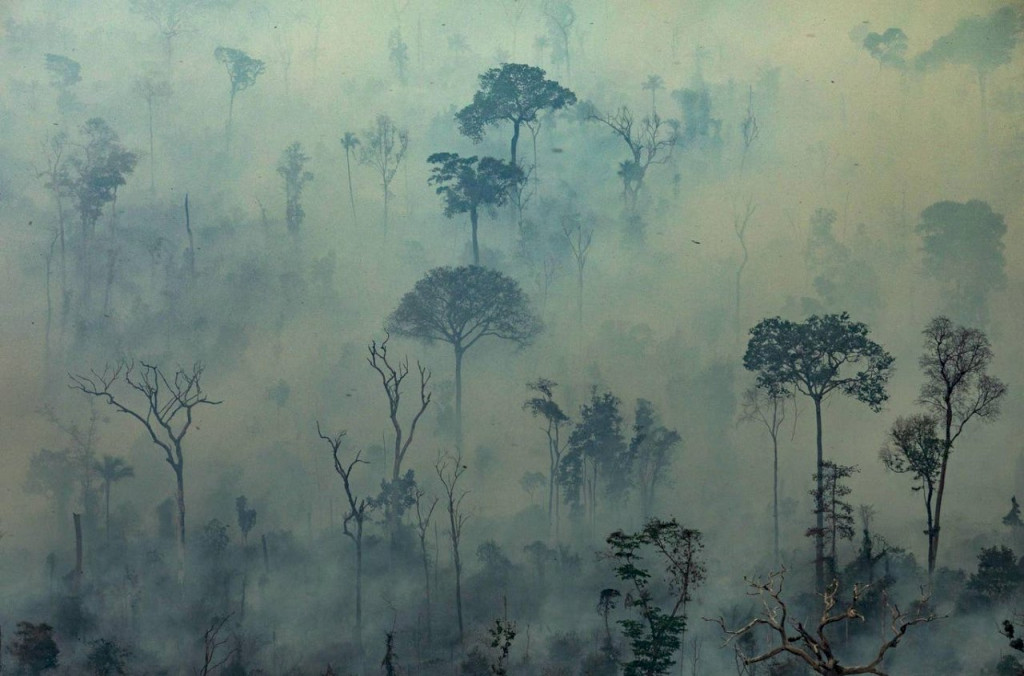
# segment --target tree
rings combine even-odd
[[[33,454],[30,459],[25,485],[26,493],[44,495],[54,503],[61,535],[66,534],[66,526],[78,470],[77,463],[70,449],[55,451],[43,448]]]
[[[774,393],[766,389],[754,387],[748,389],[743,393],[741,421],[763,425],[772,440],[773,462],[773,501],[772,505],[773,527],[773,556],[776,564],[780,562],[779,534],[779,500],[778,439],[781,427],[786,417],[786,408],[789,395]]]
[[[350,158],[356,147],[360,144],[359,140],[353,132],[345,132],[340,142],[345,150],[347,181],[350,198],[350,202],[353,218],[353,225],[357,225],[357,216],[355,207]]]
[[[571,30],[577,18],[570,0],[545,0],[542,6],[542,10],[548,25],[548,30],[551,37],[552,53],[552,62],[556,64],[565,64],[565,71],[568,79],[572,79],[570,40],[571,36]]]
[[[395,70],[396,75],[400,84],[406,85],[408,80],[407,75],[409,61],[408,50],[408,46],[403,40],[400,28],[396,28],[391,31],[388,40],[389,58]]]
[[[693,600],[693,593],[706,579],[706,569],[702,553],[704,547],[701,531],[685,528],[675,520],[650,519],[637,533],[612,532],[606,540],[609,547],[607,555],[614,562],[616,577],[633,588],[627,595],[625,605],[636,609],[638,619],[627,619],[618,621],[632,649],[632,659],[623,663],[625,676],[658,676],[667,673],[675,663],[673,656],[681,647],[687,621],[687,604]],[[657,562],[645,566],[643,561],[653,554]],[[651,568],[664,570],[659,578]],[[663,602],[669,610],[662,610]]]
[[[1005,285],[1003,234],[1007,233],[1003,216],[994,212],[988,203],[978,200],[971,200],[965,203],[946,201],[934,203],[923,211],[917,229],[923,240],[924,264],[926,272],[941,284],[946,292],[950,309],[958,318],[973,323],[982,323],[987,315],[986,309],[988,293]]]
[[[256,524],[257,516],[257,509],[249,507],[247,498],[243,495],[236,497],[236,515],[238,527],[243,539],[243,548],[247,548],[247,537]]]
[[[414,288],[403,296],[398,306],[386,321],[387,329],[394,333],[418,339],[428,344],[437,341],[449,343],[454,350],[456,397],[456,448],[462,450],[462,361],[466,352],[481,339],[491,337],[510,341],[520,346],[527,346],[543,327],[532,310],[527,297],[515,280],[497,271],[478,266],[434,268],[415,284]]]
[[[593,229],[589,227],[584,227],[579,214],[575,211],[562,216],[562,233],[569,245],[577,270],[577,316],[579,327],[582,331],[583,315],[584,281],[584,271],[593,237]]]
[[[474,265],[480,266],[478,238],[479,207],[498,207],[504,205],[518,186],[526,180],[520,167],[489,157],[479,159],[475,156],[465,158],[453,153],[436,153],[429,156],[427,162],[434,165],[428,183],[436,187],[436,193],[443,196],[445,204],[444,215],[449,218],[457,214],[469,213],[471,222],[472,242]]]
[[[45,623],[34,624],[26,621],[18,622],[14,640],[8,649],[18,662],[21,668],[32,674],[38,674],[58,667],[58,656],[60,651],[53,637],[53,627]]]
[[[676,430],[667,428],[662,425],[657,412],[651,402],[642,398],[636,400],[633,433],[628,454],[635,468],[635,479],[639,492],[641,517],[645,522],[653,517],[658,483],[664,482],[671,460],[673,451],[680,445],[682,438]]]
[[[479,89],[474,95],[473,102],[456,113],[455,117],[461,133],[476,142],[482,141],[487,126],[493,126],[509,121],[514,128],[510,148],[510,164],[517,166],[517,147],[521,125],[534,122],[542,110],[558,110],[576,103],[576,94],[554,81],[545,79],[545,71],[540,68],[523,64],[504,63],[500,68],[492,68],[479,76]]]
[[[652,92],[651,93],[652,106],[651,115],[657,115],[656,104],[656,92],[664,88],[664,81],[662,77],[658,75],[649,75],[642,85],[643,90]]]
[[[623,499],[631,486],[631,470],[629,450],[622,433],[622,418],[619,410],[620,400],[610,392],[599,393],[594,386],[589,402],[581,406],[579,421],[569,436],[568,447],[560,466],[559,481],[566,489],[565,501],[576,511],[585,509],[592,529],[596,524],[597,492],[600,480],[604,479],[607,493],[613,501]]]
[[[119,644],[112,640],[103,638],[90,642],[91,648],[86,659],[86,664],[93,676],[122,676],[127,673],[128,662],[133,654],[132,650]]]
[[[388,412],[394,434],[392,462],[392,474],[390,491],[386,485],[382,494],[390,504],[386,505],[386,515],[391,542],[392,553],[397,548],[399,523],[404,508],[400,503],[403,494],[399,489],[403,461],[414,438],[418,423],[430,402],[432,394],[427,388],[431,375],[430,371],[417,362],[420,383],[419,390],[419,407],[405,430],[399,418],[403,383],[410,371],[407,357],[392,365],[388,357],[388,343],[391,335],[387,332],[384,338],[379,344],[374,340],[369,344],[367,362],[379,375],[388,403]]]
[[[897,418],[887,436],[887,440],[879,454],[885,467],[892,472],[910,474],[916,483],[912,488],[913,491],[920,491],[924,500],[926,512],[926,528],[925,533],[928,538],[930,552],[935,534],[933,507],[936,488],[942,466],[943,442],[936,433],[937,420],[934,415],[924,414],[916,414],[911,416]]]
[[[407,151],[409,139],[407,130],[398,128],[388,115],[378,115],[375,126],[365,132],[360,145],[360,163],[374,169],[380,177],[383,196],[383,223],[385,234],[388,227],[389,204],[391,195],[390,186]]]
[[[558,491],[559,483],[557,479],[560,468],[561,456],[566,446],[561,440],[561,429],[569,423],[569,418],[553,398],[553,390],[558,384],[550,379],[540,378],[535,381],[527,383],[527,389],[541,396],[534,396],[526,400],[522,406],[535,417],[544,419],[545,425],[544,429],[546,437],[549,455],[548,496],[548,506],[549,526],[553,528],[556,539],[558,538],[560,497]]]
[[[435,466],[435,470],[444,490],[446,509],[449,515],[449,533],[452,550],[452,558],[455,575],[455,595],[460,645],[464,643],[464,628],[461,586],[462,572],[462,564],[460,556],[460,545],[464,526],[469,517],[462,504],[468,492],[458,488],[458,482],[467,469],[460,454],[453,456],[439,454]]]
[[[888,397],[886,387],[892,369],[893,357],[868,337],[869,330],[866,324],[851,321],[847,313],[810,316],[801,324],[777,317],[764,319],[753,328],[742,363],[746,369],[757,373],[756,385],[774,395],[788,395],[795,391],[812,399],[815,406],[816,436],[816,470],[818,494],[823,492],[823,454],[821,404],[831,393],[838,392],[868,405],[876,413]],[[819,534],[815,539],[816,580],[818,590],[824,590],[824,568],[823,514],[818,514],[816,526]]]
[[[220,46],[215,49],[214,54],[215,59],[224,65],[229,76],[230,86],[229,108],[226,126],[226,142],[230,143],[231,128],[233,115],[233,104],[237,94],[253,86],[259,76],[265,72],[265,63],[261,60],[252,58],[242,50]]]
[[[930,322],[923,332],[925,350],[919,360],[925,379],[918,401],[937,418],[943,435],[938,483],[935,496],[935,520],[930,534],[928,559],[929,577],[934,572],[940,536],[941,516],[950,455],[965,426],[974,418],[984,421],[994,420],[1000,413],[1001,400],[1006,392],[1006,384],[986,372],[993,356],[987,336],[980,330],[956,325],[946,317],[937,317]]]
[[[58,92],[57,106],[60,111],[66,113],[76,106],[75,97],[70,88],[81,81],[81,67],[78,62],[65,56],[47,53],[45,57],[45,66],[50,75],[51,84]]]
[[[286,198],[286,222],[289,233],[297,234],[304,219],[305,213],[301,206],[301,193],[306,183],[313,180],[314,174],[305,170],[305,165],[311,158],[304,154],[300,143],[295,141],[283,153],[277,167],[277,173],[284,179]]]
[[[879,62],[879,68],[887,67],[902,69],[906,67],[905,55],[908,45],[908,39],[906,35],[900,28],[890,27],[883,33],[870,32],[864,39],[862,44],[872,57]]]
[[[982,549],[978,555],[978,567],[976,573],[972,573],[967,583],[967,589],[982,596],[987,600],[999,602],[1011,599],[1024,583],[1024,567],[1010,548],[1000,545]]]
[[[105,531],[108,541],[110,532],[110,503],[111,485],[121,480],[134,477],[134,468],[126,463],[123,458],[108,455],[104,455],[101,461],[93,464],[93,469],[99,476],[104,484],[105,520]]]
[[[733,228],[742,249],[742,259],[736,271],[735,294],[735,318],[737,333],[739,333],[741,322],[742,274],[749,260],[749,255],[745,237],[750,221],[756,209],[751,197],[747,201],[743,213],[733,212]]]
[[[883,603],[890,615],[890,636],[883,636],[876,652],[869,662],[854,666],[847,666],[842,663],[826,633],[832,626],[855,620],[865,620],[857,606],[870,586],[856,585],[853,589],[851,602],[841,610],[835,610],[838,604],[839,584],[836,580],[824,590],[822,597],[822,612],[815,627],[808,626],[802,621],[791,617],[788,605],[782,598],[783,584],[786,570],[770,573],[765,580],[749,579],[750,595],[759,598],[764,606],[762,614],[735,630],[729,630],[723,618],[715,620],[726,635],[726,644],[735,640],[739,642],[759,627],[765,627],[775,640],[775,644],[760,653],[748,655],[737,645],[737,660],[745,666],[768,662],[779,656],[792,656],[822,676],[839,676],[845,674],[873,674],[887,676],[883,663],[888,651],[898,646],[911,627],[938,619],[935,614],[927,611],[927,598],[916,602],[912,614],[904,613],[883,594]]]
[[[155,191],[155,164],[153,115],[154,103],[157,99],[164,99],[170,97],[172,92],[170,82],[165,79],[149,75],[135,81],[134,91],[146,101],[148,114],[149,148],[150,182],[150,190]]]
[[[417,489],[415,496],[415,506],[417,522],[417,533],[420,546],[420,551],[424,574],[425,592],[425,602],[426,628],[428,643],[432,640],[431,586],[430,577],[430,566],[427,548],[427,538],[430,520],[440,498],[434,497],[430,500],[429,508],[426,504],[424,491]]]
[[[193,15],[200,10],[213,4],[212,0],[131,0],[130,4],[131,10],[140,15],[155,26],[165,42],[166,59],[169,66],[172,62],[173,54],[173,40],[180,35],[191,30],[192,26]]]
[[[339,457],[342,441],[346,434],[344,430],[330,436],[324,434],[317,421],[317,433],[331,448],[335,471],[342,479],[348,505],[343,518],[343,532],[353,542],[356,552],[356,593],[355,614],[356,642],[358,649],[362,652],[362,583],[363,561],[363,538],[364,526],[371,504],[365,497],[357,498],[352,483],[352,472],[358,464],[366,462],[361,460],[361,451],[357,451],[352,460],[346,464]]]
[[[675,121],[663,119],[656,113],[637,121],[633,112],[626,106],[622,106],[613,114],[603,114],[593,108],[587,118],[606,124],[626,144],[631,156],[628,160],[621,162],[618,174],[623,182],[623,195],[629,214],[635,217],[637,210],[638,200],[647,172],[651,166],[668,162],[678,139]]]
[[[852,490],[842,482],[860,470],[856,467],[843,465],[825,460],[820,471],[822,475],[814,475],[819,487],[810,492],[814,501],[814,512],[819,523],[824,522],[824,526],[811,528],[806,531],[807,536],[823,539],[830,553],[826,557],[829,579],[835,579],[837,568],[837,546],[840,539],[852,540],[855,534],[854,527],[853,506],[844,499]]]
[[[201,380],[205,367],[198,361],[188,370],[179,366],[172,375],[156,364],[123,360],[113,367],[105,367],[102,373],[91,371],[89,375],[72,375],[70,387],[103,400],[117,411],[133,418],[143,427],[153,443],[164,452],[166,461],[174,472],[176,481],[177,535],[179,558],[179,580],[184,581],[185,531],[184,461],[183,440],[194,423],[194,411],[197,407],[220,404],[220,401],[212,400],[202,388]]]
[[[945,64],[968,66],[975,70],[982,109],[986,106],[987,79],[997,67],[1011,63],[1019,35],[1024,28],[1024,16],[1018,8],[1011,4],[994,11],[987,16],[973,16],[960,20],[952,31],[936,39],[930,48],[916,57],[915,64],[922,71],[933,70]]]

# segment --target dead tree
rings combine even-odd
[[[374,340],[369,344],[367,362],[379,374],[388,403],[389,416],[394,432],[394,441],[392,465],[392,486],[397,488],[401,473],[402,464],[413,439],[417,425],[430,402],[432,393],[427,388],[431,375],[430,371],[417,362],[417,367],[420,377],[419,400],[419,408],[409,424],[407,435],[399,419],[400,406],[403,382],[410,372],[408,358],[404,357],[393,366],[388,359],[388,343],[391,335],[385,332],[385,337],[379,344]],[[389,495],[392,502],[388,510],[388,522],[392,551],[397,547],[397,533],[402,510],[400,491],[392,490]]]
[[[220,638],[220,633],[231,616],[230,613],[222,617],[213,617],[203,636],[203,665],[197,672],[202,676],[207,676],[224,666],[236,653],[239,648],[233,648],[218,659],[218,651],[229,642],[229,638]]]
[[[464,630],[461,585],[462,566],[459,549],[463,527],[470,516],[463,510],[462,503],[469,491],[458,490],[457,483],[468,467],[463,462],[461,455],[455,456],[440,453],[434,468],[444,488],[447,511],[449,515],[449,532],[452,548],[453,565],[455,574],[455,595],[460,645],[464,644]]]
[[[582,328],[583,320],[584,270],[593,236],[593,228],[584,227],[578,214],[574,213],[562,218],[562,232],[569,246],[577,267],[577,318],[579,327]]]
[[[433,497],[428,507],[423,499],[426,495],[424,491],[417,489],[415,505],[417,521],[417,531],[419,539],[424,574],[425,578],[426,628],[428,644],[432,641],[431,600],[431,587],[430,580],[429,559],[426,540],[430,522],[433,512],[440,498]]]
[[[837,676],[853,674],[874,674],[878,676],[888,676],[883,669],[883,661],[889,650],[898,646],[910,627],[939,619],[934,613],[920,614],[927,610],[927,598],[915,603],[913,615],[903,612],[883,594],[884,604],[891,614],[891,637],[884,638],[870,662],[855,666],[842,666],[826,634],[832,625],[855,620],[865,621],[856,606],[871,585],[854,585],[851,602],[837,612],[839,585],[835,580],[824,590],[822,612],[815,627],[805,626],[803,622],[790,617],[786,602],[781,598],[786,569],[770,572],[766,580],[748,579],[749,587],[748,596],[759,598],[763,607],[762,614],[735,630],[728,629],[723,618],[711,620],[718,624],[726,635],[725,645],[744,636],[759,626],[763,626],[776,636],[776,644],[756,655],[745,655],[737,645],[738,659],[746,666],[767,661],[783,653],[793,656],[802,661],[816,673],[825,676]]]
[[[122,360],[114,367],[105,367],[102,373],[91,371],[89,375],[71,375],[70,387],[104,400],[117,411],[129,415],[142,425],[155,445],[164,451],[166,461],[175,473],[176,489],[179,567],[179,581],[184,582],[185,548],[185,508],[183,471],[184,465],[183,440],[194,422],[194,408],[203,405],[217,405],[222,402],[210,399],[200,386],[204,367],[200,362],[195,362],[189,371],[180,366],[170,377],[158,365]],[[119,391],[121,382],[128,386],[122,395]],[[132,397],[137,401],[129,401],[128,397]]]
[[[750,422],[763,425],[772,440],[773,452],[773,552],[775,564],[780,564],[779,488],[778,455],[778,441],[781,427],[786,417],[786,403],[789,398],[785,395],[774,393],[762,388],[753,387],[744,392],[740,422]]]
[[[331,448],[335,470],[342,479],[348,503],[348,509],[344,515],[343,526],[343,533],[352,540],[356,550],[356,596],[355,611],[356,643],[361,655],[362,652],[362,565],[364,524],[371,504],[366,498],[356,498],[351,483],[352,472],[358,463],[367,464],[360,457],[362,451],[357,451],[354,458],[346,465],[339,457],[339,451],[346,432],[343,430],[332,436],[324,435],[317,421],[317,431],[320,438],[327,442]]]

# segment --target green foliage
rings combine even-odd
[[[444,215],[450,218],[457,214],[475,212],[481,205],[500,206],[505,204],[514,188],[526,179],[519,167],[491,157],[478,158],[474,156],[464,158],[454,153],[435,153],[428,157],[427,162],[434,165],[428,183],[436,187],[436,193],[443,196],[445,203]]]
[[[888,397],[886,389],[894,358],[878,344],[868,338],[869,330],[866,324],[851,321],[846,312],[839,314],[815,315],[800,323],[776,317],[762,320],[750,332],[751,336],[743,360],[745,369],[757,372],[757,385],[774,394],[789,394],[794,390],[819,401],[832,392],[838,391],[869,405],[872,410],[879,411]],[[855,366],[860,368],[850,373]]]
[[[946,64],[973,66],[980,74],[988,73],[1000,66],[1010,63],[1021,32],[1024,27],[1024,17],[1018,7],[1008,5],[994,11],[987,16],[972,16],[958,22],[952,31],[936,39],[928,50],[918,55],[914,64],[921,70],[931,70]]]
[[[34,624],[24,621],[18,622],[14,640],[10,645],[8,649],[20,666],[31,674],[39,674],[48,670],[57,668],[60,650],[53,638],[53,627],[45,623]]]
[[[865,37],[862,44],[872,57],[878,61],[879,65],[899,69],[904,68],[906,64],[905,55],[908,45],[907,35],[900,28],[891,27],[881,34],[872,31]]]
[[[101,118],[90,118],[80,129],[84,141],[80,152],[70,158],[69,162],[75,173],[68,178],[70,192],[75,196],[85,238],[91,236],[104,207],[115,199],[118,188],[126,183],[127,177],[133,172],[138,160],[137,154],[122,147],[118,134]]]
[[[632,659],[623,663],[625,676],[656,676],[667,673],[674,664],[674,656],[679,649],[687,621],[686,604],[691,601],[693,592],[705,579],[706,571],[702,555],[703,546],[701,531],[683,528],[676,520],[650,519],[640,531],[630,534],[618,530],[607,537],[608,555],[614,562],[616,576],[633,588],[625,597],[625,606],[634,610],[638,617],[618,621],[632,649]],[[647,566],[646,560],[653,555],[658,560]],[[652,572],[652,568],[663,572],[659,575]]]
[[[498,650],[498,656],[496,661],[490,664],[491,673],[495,676],[508,676],[508,667],[509,655],[511,647],[517,634],[516,623],[498,618],[488,632],[491,638],[490,647]]]
[[[619,411],[620,400],[610,392],[598,393],[596,387],[591,390],[590,402],[581,405],[579,421],[569,436],[568,446],[559,468],[559,483],[566,488],[565,501],[576,509],[586,504],[592,512],[596,502],[597,483],[603,475],[609,497],[616,501],[624,498],[631,485],[630,472],[632,465],[622,428],[622,417]]]
[[[842,482],[860,470],[855,467],[842,465],[829,461],[823,461],[820,472],[814,476],[819,486],[809,492],[814,500],[814,514],[822,516],[823,528],[814,527],[807,529],[806,536],[820,538],[830,553],[827,558],[829,569],[829,577],[834,578],[837,569],[836,548],[840,540],[852,540],[855,534],[853,511],[852,505],[844,499],[850,494],[852,490]]]
[[[991,601],[1009,600],[1024,585],[1024,569],[1011,548],[1000,545],[982,549],[978,556],[978,567],[976,572],[971,575],[967,583],[967,589],[980,595]]]
[[[224,65],[229,76],[231,88],[231,99],[239,92],[246,90],[254,85],[258,76],[265,72],[265,63],[261,60],[252,58],[242,50],[220,46],[215,49],[214,56],[216,60]]]

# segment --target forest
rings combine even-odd
[[[1024,5],[1012,0],[829,3],[734,0],[345,0],[10,0],[0,3],[0,450],[0,674],[551,676],[1024,675],[1024,445],[1021,440],[1024,314]]]

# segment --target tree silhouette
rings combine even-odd
[[[864,39],[862,44],[869,54],[879,62],[879,67],[889,67],[897,69],[901,69],[906,66],[905,55],[908,45],[907,35],[900,29],[896,27],[891,27],[881,34],[872,31]]]
[[[935,499],[935,513],[934,526],[930,530],[928,564],[930,577],[935,570],[941,523],[941,515],[950,455],[966,424],[975,418],[988,422],[998,417],[1007,385],[986,372],[993,356],[987,336],[980,330],[956,325],[946,317],[937,317],[930,322],[923,332],[925,350],[918,362],[926,377],[918,400],[936,417],[943,432],[939,476]]]
[[[230,86],[229,108],[226,126],[226,142],[230,142],[234,100],[238,93],[252,87],[259,76],[265,72],[265,64],[262,60],[254,59],[242,50],[220,46],[215,49],[214,54],[215,59],[224,65],[229,76]]]
[[[277,167],[277,173],[284,179],[286,198],[286,222],[289,233],[297,234],[304,219],[305,213],[301,206],[301,194],[306,183],[313,180],[314,174],[304,169],[310,158],[304,154],[300,143],[295,141],[283,153]]]
[[[804,322],[798,323],[776,317],[763,320],[753,328],[743,360],[744,368],[757,373],[756,385],[775,395],[788,395],[794,390],[812,399],[815,407],[817,457],[816,462],[817,492],[823,495],[822,401],[836,391],[864,403],[877,413],[888,397],[886,387],[894,358],[868,337],[869,329],[865,324],[851,321],[847,313],[808,317]],[[815,546],[817,588],[824,591],[824,514],[819,512],[817,516]]]
[[[789,395],[774,393],[763,388],[753,387],[746,390],[743,395],[741,421],[762,425],[768,433],[772,441],[773,461],[773,501],[772,505],[773,527],[773,550],[774,560],[777,566],[780,560],[779,539],[779,482],[778,459],[778,440],[781,427],[786,417],[786,411]]]
[[[436,153],[429,156],[427,162],[434,165],[428,184],[436,186],[436,193],[443,196],[445,204],[444,215],[449,218],[457,214],[469,213],[471,222],[473,258],[474,265],[480,266],[478,238],[479,209],[486,206],[497,207],[505,204],[514,190],[526,179],[518,166],[489,157],[479,159],[475,156],[465,158],[453,153]]]
[[[651,92],[651,98],[652,104],[651,115],[657,115],[656,102],[656,97],[657,91],[664,89],[664,81],[662,77],[655,74],[653,74],[648,76],[642,85],[642,89]]]
[[[553,528],[557,540],[559,530],[559,509],[560,497],[558,491],[559,482],[557,480],[562,454],[567,445],[561,441],[561,429],[569,423],[569,418],[553,398],[553,390],[558,385],[554,381],[544,378],[540,378],[527,384],[527,388],[541,396],[534,396],[526,400],[522,406],[534,416],[544,420],[549,453],[548,496],[548,504],[549,526]]]
[[[386,234],[389,221],[390,186],[407,151],[409,139],[407,130],[399,129],[388,115],[379,115],[374,126],[365,133],[360,145],[360,163],[373,168],[380,178],[383,197],[383,226]]]
[[[94,463],[93,469],[99,476],[104,484],[105,520],[105,531],[108,541],[110,532],[110,497],[112,484],[125,479],[134,477],[134,468],[126,463],[123,458],[108,455],[104,455],[101,461]]]
[[[543,327],[530,307],[528,299],[515,280],[495,270],[477,266],[462,267],[441,267],[432,269],[404,295],[395,311],[387,318],[387,330],[397,334],[416,338],[428,344],[437,341],[449,343],[454,350],[456,397],[456,447],[461,451],[463,447],[462,402],[462,361],[465,353],[481,339],[489,337],[510,341],[520,346],[528,345]]]
[[[576,103],[576,94],[554,81],[545,79],[545,70],[533,66],[506,63],[499,68],[492,68],[479,76],[479,89],[475,94],[472,103],[455,114],[460,132],[475,142],[482,142],[486,127],[509,121],[513,126],[513,134],[510,147],[510,164],[517,165],[517,146],[522,125],[534,122],[541,110],[557,110]]]
[[[150,182],[150,190],[155,191],[155,180],[154,123],[153,118],[154,104],[156,100],[170,97],[172,92],[170,81],[151,75],[137,79],[134,86],[134,91],[146,101],[148,116],[149,148]]]
[[[355,134],[351,132],[345,132],[340,141],[345,150],[347,182],[350,198],[350,202],[353,218],[353,226],[357,225],[357,217],[354,199],[350,157],[360,143]]]

